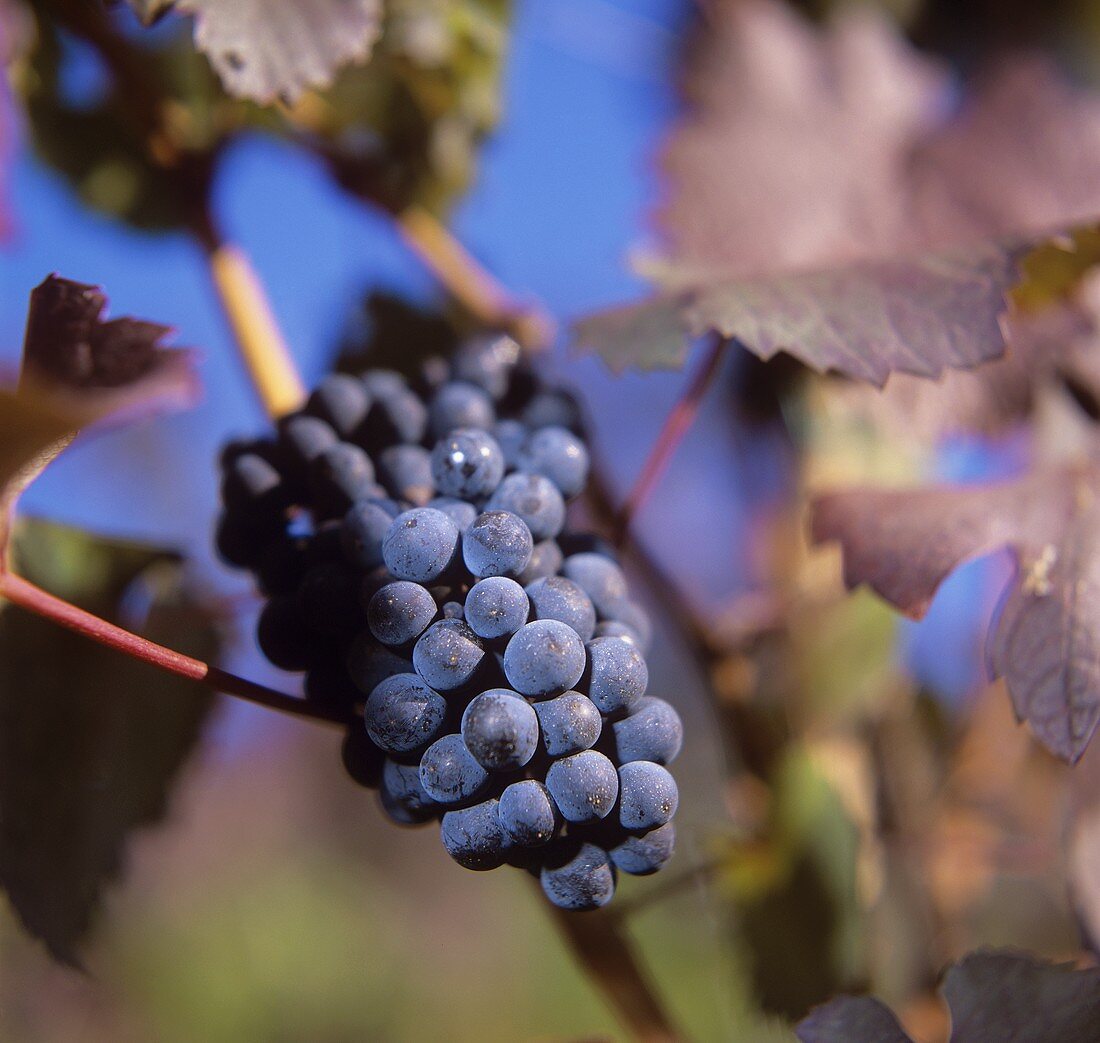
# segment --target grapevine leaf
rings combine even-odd
[[[207,55],[228,93],[266,105],[278,99],[291,103],[306,89],[330,85],[337,69],[346,64],[366,61],[380,32],[382,16],[381,0],[179,0],[173,5],[177,11],[194,15],[194,38],[196,46]],[[169,4],[134,0],[139,13],[147,19],[159,17]]]
[[[658,217],[666,256],[648,266],[664,292],[641,305],[583,319],[578,331],[582,344],[601,353],[613,367],[679,367],[686,356],[685,340],[710,331],[736,338],[764,359],[782,349],[816,370],[832,370],[879,387],[893,371],[938,379],[946,370],[972,367],[1005,354],[1005,294],[1018,283],[1017,262],[1057,230],[1071,230],[1024,263],[1028,284],[1013,298],[1019,308],[1066,301],[1096,254],[1092,229],[1073,226],[1100,213],[1100,95],[1071,87],[1048,63],[1026,55],[985,67],[968,82],[958,105],[957,87],[939,66],[907,45],[886,19],[861,7],[843,13],[819,30],[772,0],[712,4],[685,77],[686,109],[663,156],[670,190]]]
[[[1034,473],[1018,480],[995,485],[907,490],[856,489],[820,496],[814,507],[812,530],[814,541],[838,540],[843,548],[845,584],[850,588],[865,583],[903,612],[918,618],[924,614],[941,582],[962,562],[1007,546],[1015,553],[1019,569],[1007,590],[990,645],[992,671],[1004,678],[1018,718],[1028,722],[1037,736],[1052,752],[1073,763],[1080,758],[1100,720],[1100,546],[1096,534],[1100,518],[1100,469],[1069,467]]]
[[[912,1043],[911,1039],[902,1029],[895,1016],[885,1004],[871,997],[840,996],[815,1009],[796,1026],[796,1035],[800,1043]]]
[[[941,990],[950,1010],[952,1027],[949,1043],[985,1043],[992,1040],[1057,1040],[1061,1043],[1094,1043],[1100,1019],[1100,969],[1074,970],[1071,965],[1053,965],[1024,953],[984,950],[968,954],[947,971]],[[903,1043],[910,1039],[887,1008],[875,999],[840,996],[812,1013],[795,1028],[799,1040],[806,1043]]]
[[[14,607],[0,608],[0,885],[27,931],[42,940],[55,958],[76,965],[105,886],[120,875],[128,835],[163,818],[170,787],[195,743],[213,696],[187,681],[168,676]],[[13,553],[22,574],[89,610],[207,661],[216,655],[217,642],[211,620],[182,592],[180,562],[175,556],[155,548],[102,540],[54,524],[20,522]],[[134,604],[144,606],[137,624],[131,615]]]
[[[834,371],[881,387],[893,371],[934,378],[953,368],[969,368],[1002,355],[1005,342],[1001,322],[1007,292],[1018,282],[1017,260],[1024,247],[1018,242],[980,243],[968,249],[853,264],[830,269],[758,278],[704,281],[672,295],[588,317],[575,329],[581,344],[596,347],[614,369],[630,364],[651,368],[678,368],[683,362],[689,339],[711,331],[739,340],[764,360],[784,350],[819,372]]]
[[[417,205],[439,215],[473,178],[477,147],[499,120],[501,75],[507,40],[508,0],[469,0],[443,5],[433,0],[389,0],[383,34],[368,65],[345,68],[324,96],[324,103],[304,115],[310,143],[328,162],[337,180],[350,192],[396,214]]]
[[[2,556],[11,512],[21,491],[80,430],[131,421],[153,411],[190,404],[199,393],[191,352],[165,349],[159,345],[169,328],[131,318],[103,319],[106,298],[97,288],[51,275],[31,293],[20,383],[16,389],[0,389],[0,551]]]
[[[966,956],[948,971],[942,989],[951,1011],[952,1021],[951,1043],[975,1043],[996,1039],[1055,1039],[1063,1043],[1089,1043],[1095,1039],[1100,1019],[1100,969],[1075,970],[1069,965],[1056,965],[1037,960],[1023,953],[982,951]]]

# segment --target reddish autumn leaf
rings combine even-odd
[[[1100,468],[1089,466],[1038,471],[1020,480],[995,485],[907,490],[855,489],[819,497],[813,511],[812,534],[815,541],[837,540],[842,544],[845,582],[850,588],[866,584],[905,613],[917,618],[924,614],[941,582],[962,562],[1008,546],[1015,554],[1019,568],[1008,588],[990,645],[993,671],[1004,678],[1018,717],[1028,722],[1039,739],[1056,754],[1073,763],[1082,755],[1100,720],[1100,524]]]
[[[0,389],[0,556],[6,543],[11,513],[22,489],[82,430],[116,424],[167,408],[178,408],[192,403],[200,392],[191,351],[162,349],[160,342],[169,329],[157,324],[126,318],[104,320],[105,297],[98,288],[50,275],[31,295],[20,382],[16,389]]]
[[[1100,212],[1100,96],[1071,88],[1045,61],[1017,58],[992,66],[968,85],[959,106],[955,87],[937,64],[910,48],[884,18],[861,9],[839,15],[829,29],[814,29],[783,5],[763,0],[712,5],[685,86],[690,103],[663,156],[670,191],[658,217],[669,257],[652,268],[668,292],[625,311],[602,312],[579,323],[577,338],[616,366],[678,367],[686,356],[685,339],[713,330],[739,340],[764,359],[784,349],[816,370],[831,370],[879,385],[894,371],[932,377],[997,358],[1005,351],[1005,295],[1020,279],[1015,265],[1023,251],[1055,230]],[[647,318],[651,327],[629,340]]]

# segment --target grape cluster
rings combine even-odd
[[[391,370],[327,376],[302,410],[281,420],[275,437],[229,444],[222,453],[222,512],[217,543],[224,560],[252,571],[266,599],[256,632],[266,658],[281,669],[304,672],[307,698],[350,721],[342,752],[346,769],[357,782],[378,790],[385,813],[401,825],[439,821],[443,845],[456,862],[476,871],[511,864],[538,874],[547,897],[561,908],[581,910],[603,906],[613,895],[617,871],[643,875],[659,870],[673,853],[677,786],[666,767],[680,751],[683,727],[670,704],[646,694],[648,617],[632,599],[612,550],[596,536],[564,532],[566,501],[584,489],[589,463],[575,402],[565,391],[541,385],[510,338],[492,337],[466,343],[450,361],[432,359],[412,383]]]

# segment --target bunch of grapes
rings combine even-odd
[[[612,550],[596,536],[564,532],[566,502],[585,486],[589,463],[575,402],[565,391],[542,386],[510,338],[495,337],[466,343],[450,361],[432,359],[412,383],[391,370],[324,378],[301,411],[281,420],[275,437],[231,444],[224,449],[219,551],[231,565],[251,569],[266,600],[258,621],[258,644],[273,665],[303,673],[306,697],[349,722],[343,749],[345,768],[358,783],[378,790],[385,813],[401,825],[439,821],[443,846],[459,864],[477,871],[512,864],[537,874],[550,901],[575,911],[603,906],[613,895],[617,870],[643,875],[659,870],[672,855],[678,792],[667,766],[680,750],[683,727],[669,703],[646,695],[649,621],[632,599]]]

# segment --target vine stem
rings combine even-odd
[[[275,419],[299,407],[306,396],[303,382],[275,317],[265,290],[246,252],[239,247],[226,241],[209,215],[204,215],[194,226],[194,232],[205,251],[214,287],[253,385],[267,413]]]
[[[705,355],[695,374],[683,391],[666,418],[637,479],[617,515],[612,535],[615,543],[621,545],[632,522],[658,485],[675,453],[697,418],[703,398],[719,372],[727,341],[714,334]]]
[[[682,1038],[675,1030],[657,999],[653,989],[637,960],[632,947],[622,932],[618,919],[603,910],[580,913],[551,908],[561,932],[579,960],[593,976],[623,1024],[640,1043],[675,1043]]]
[[[522,345],[532,351],[542,350],[553,341],[554,324],[548,315],[538,306],[521,304],[455,237],[449,229],[424,208],[413,205],[397,216],[397,226],[408,245],[446,289],[480,325],[507,331]]]
[[[172,674],[205,684],[214,689],[267,708],[299,717],[332,723],[343,723],[343,718],[337,714],[309,704],[304,700],[263,686],[151,641],[115,625],[48,592],[12,572],[4,571],[0,573],[0,596],[25,609],[99,643]]]

